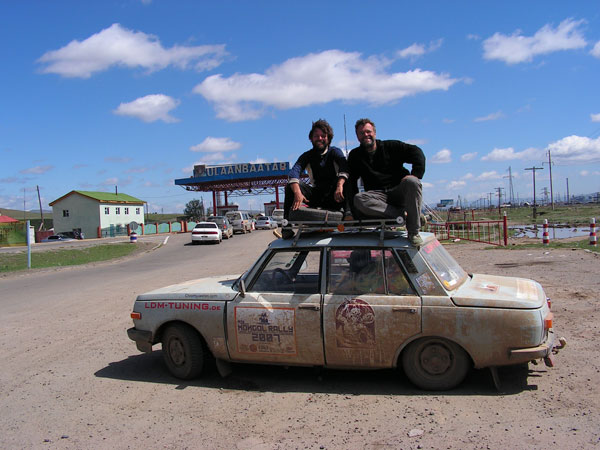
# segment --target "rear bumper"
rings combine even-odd
[[[129,338],[135,342],[138,350],[145,353],[149,353],[152,352],[152,333],[149,331],[139,330],[134,327],[127,329],[127,334]]]

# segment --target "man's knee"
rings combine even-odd
[[[422,191],[422,186],[421,182],[418,178],[413,176],[410,176],[403,179],[400,184],[402,190],[406,192],[410,192],[417,193]]]

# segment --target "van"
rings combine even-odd
[[[233,228],[234,233],[237,232],[246,233],[252,231],[252,221],[249,214],[243,211],[230,211],[226,213],[226,216]]]
[[[274,209],[272,214],[272,218],[276,221],[279,226],[281,227],[284,216],[284,210],[282,209]]]

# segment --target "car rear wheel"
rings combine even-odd
[[[164,332],[162,338],[162,344],[163,358],[166,365],[169,370],[175,377],[188,380],[198,377],[202,372],[204,365],[206,353],[202,340],[198,333],[193,329],[186,325],[170,325]]]
[[[425,390],[447,390],[458,386],[465,378],[470,368],[470,359],[467,353],[456,343],[441,338],[427,337],[411,343],[402,355],[402,363],[404,372],[411,382],[418,387]]]

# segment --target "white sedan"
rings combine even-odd
[[[222,240],[222,232],[219,228],[217,224],[213,222],[200,222],[195,225],[193,231],[192,229],[191,240],[192,244],[197,244],[201,242],[213,242],[219,244]]]
[[[257,218],[256,223],[256,228],[259,229],[270,229],[277,228],[277,221],[275,221],[272,217],[266,216],[262,216]]]

